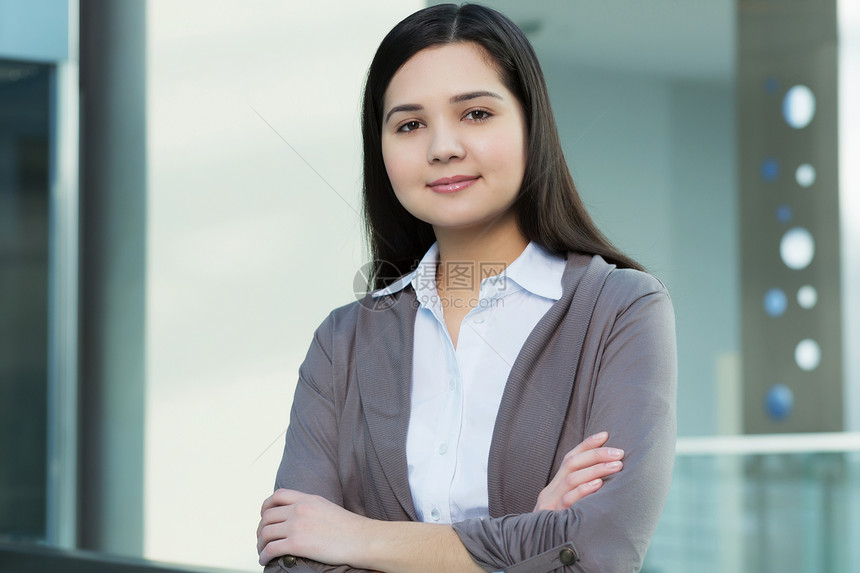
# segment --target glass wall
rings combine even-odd
[[[69,0],[0,1],[0,539],[29,540],[70,547],[74,545],[76,463],[77,245],[77,94],[75,1]]]
[[[0,533],[16,538],[40,540],[46,536],[47,488],[48,330],[50,116],[52,67],[45,65],[0,59],[0,461]]]
[[[698,452],[690,448],[678,454],[670,496],[643,570],[652,573],[699,572],[772,573],[790,571],[816,573],[842,573],[856,570],[860,560],[860,548],[856,543],[860,529],[860,440],[840,440],[836,437],[829,445],[840,444],[841,451],[815,451],[815,445],[797,447],[797,439],[764,440],[756,451],[748,452],[749,442],[735,442],[736,453],[717,451],[704,445]]]

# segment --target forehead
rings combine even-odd
[[[482,48],[476,44],[468,42],[458,42],[424,49],[413,56],[395,73],[385,93],[384,103],[385,107],[402,103],[416,103],[436,96],[446,99],[453,95],[473,91],[490,89],[505,96],[510,96],[501,79],[496,65],[491,56]]]

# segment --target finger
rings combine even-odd
[[[257,541],[257,549],[259,555],[267,545],[280,540],[286,539],[295,533],[294,528],[285,521],[269,524],[261,529]]]
[[[599,432],[587,437],[579,444],[567,453],[565,457],[570,456],[575,456],[586,451],[602,446],[608,440],[609,434],[605,432]]]
[[[572,492],[576,492],[571,499],[575,501],[583,496],[583,492],[590,493],[589,487],[595,487],[594,480],[601,479],[618,472],[623,468],[623,463],[619,460],[595,465],[573,472],[555,480],[539,495],[539,500],[536,507],[543,508],[559,508],[563,498]]]
[[[598,478],[579,486],[561,497],[558,509],[568,509],[572,504],[597,491],[603,486],[603,479]]]
[[[261,516],[266,510],[274,507],[292,504],[297,502],[308,495],[298,491],[285,489],[278,489],[264,501],[260,511]]]
[[[558,506],[562,497],[577,487],[593,479],[606,476],[619,470],[621,466],[611,466],[603,468],[598,468],[585,473],[576,473],[601,464],[613,461],[619,461],[624,455],[623,449],[600,447],[608,438],[608,432],[600,432],[587,438],[575,448],[566,454],[558,470],[548,485],[541,492],[536,503],[535,510],[553,508]]]
[[[286,539],[287,535],[285,528],[279,527],[276,525],[268,525],[263,529],[257,542],[257,549],[258,553],[262,553],[266,546],[283,539]]]
[[[286,522],[288,518],[292,506],[278,506],[267,509],[263,514],[257,528],[257,536],[258,540],[264,538],[263,533],[266,527]]]
[[[571,490],[578,486],[586,483],[598,478],[603,478],[618,472],[623,468],[623,462],[616,460],[615,461],[593,465],[569,474],[564,481],[567,490]]]
[[[256,549],[259,555],[261,554],[265,546],[262,537],[262,528],[258,526],[257,536],[256,543]]]
[[[590,436],[566,454],[563,459],[559,470],[548,485],[552,487],[560,481],[565,479],[568,474],[593,464],[623,457],[623,451],[616,449],[610,452],[607,448],[600,448],[601,445],[607,441],[609,436],[607,432],[600,432]],[[597,454],[592,454],[583,458],[583,456],[592,452],[597,452]],[[609,456],[607,460],[602,459],[605,456]]]
[[[272,525],[267,525],[259,531],[256,547],[259,555],[263,550],[267,544],[280,538],[284,538],[286,533],[276,534],[276,528]]]
[[[556,474],[547,486],[547,496],[561,495],[588,481],[598,477],[603,477],[619,470],[620,466],[600,467],[604,464],[619,460],[623,457],[624,451],[614,448],[599,448],[593,450],[589,450],[578,455],[566,458]],[[596,468],[589,472],[581,473],[590,468]]]
[[[559,479],[554,483],[547,486],[547,493],[542,500],[544,504],[548,503],[553,507],[563,498],[571,492],[576,491],[580,488],[589,489],[589,483],[591,487],[595,486],[594,480],[601,479],[621,471],[624,465],[619,459],[615,461],[592,465],[577,471],[567,474],[563,479]],[[550,501],[554,499],[558,500],[556,502]]]
[[[286,527],[281,523],[274,523],[266,526],[260,530],[260,534],[257,538],[257,553],[262,553],[263,549],[269,544],[280,539],[286,539],[287,535]]]
[[[624,451],[617,448],[609,448],[603,447],[586,451],[574,456],[568,457],[566,456],[559,470],[559,474],[568,474],[598,464],[622,459],[624,455]]]
[[[290,554],[289,543],[285,538],[268,543],[260,552],[258,561],[260,565],[265,566],[271,561],[281,556]]]

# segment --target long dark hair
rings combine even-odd
[[[409,213],[398,201],[388,178],[382,154],[381,135],[384,96],[393,75],[415,54],[429,47],[458,42],[472,42],[482,47],[494,60],[502,81],[518,100],[525,114],[528,140],[526,165],[521,189],[513,205],[520,230],[526,238],[557,254],[570,252],[597,254],[620,267],[644,270],[638,263],[618,251],[596,227],[579,196],[564,157],[543,74],[533,48],[521,30],[503,14],[489,8],[474,4],[445,4],[430,7],[414,13],[395,26],[382,41],[370,66],[363,96],[362,123],[364,158],[363,204],[365,225],[372,259],[377,262],[373,275],[373,288],[383,288],[399,275],[412,270],[435,240],[432,226]]]

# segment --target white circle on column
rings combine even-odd
[[[810,285],[805,285],[800,288],[797,293],[797,301],[800,306],[805,309],[811,309],[817,304],[818,294],[816,289]]]
[[[811,339],[804,339],[796,345],[795,354],[795,360],[799,368],[806,371],[811,371],[815,369],[820,365],[821,359],[821,349],[817,342]]]
[[[816,173],[815,169],[811,164],[806,163],[799,166],[796,170],[795,177],[798,184],[802,187],[807,188],[814,184],[816,177]]]
[[[813,237],[807,230],[801,227],[795,227],[786,232],[783,236],[780,243],[780,255],[784,263],[790,268],[794,270],[800,270],[806,268],[811,262],[814,256],[815,249]]]
[[[816,106],[816,102],[814,94],[807,86],[801,85],[796,85],[789,89],[784,98],[783,103],[783,115],[785,120],[792,128],[801,129],[807,126],[812,120],[815,114]]]

